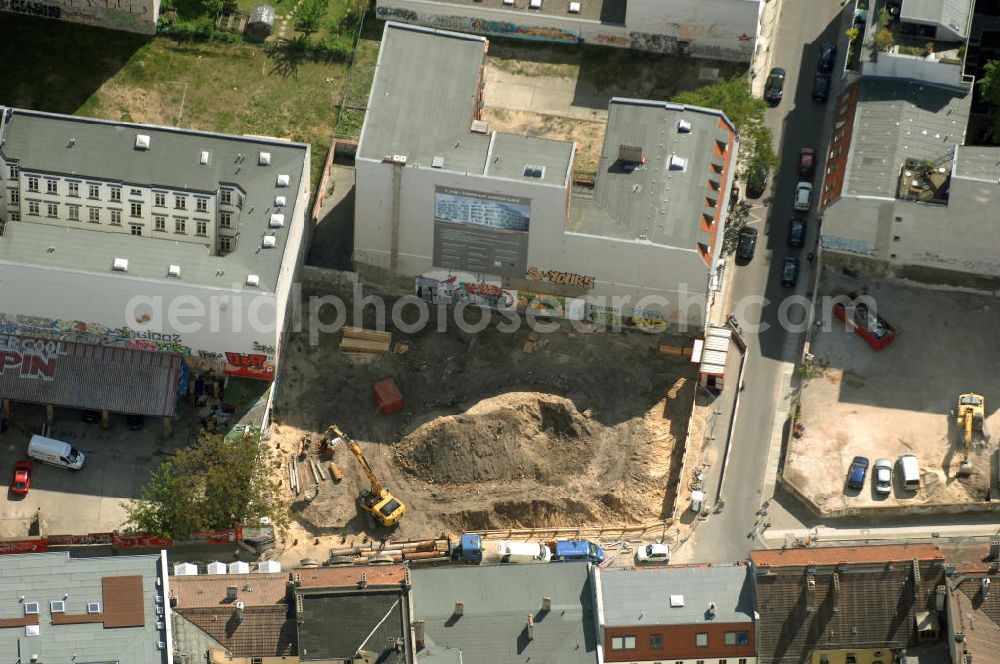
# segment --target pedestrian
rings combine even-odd
[[[812,263],[814,258],[814,254],[811,252],[807,254],[807,261],[810,263]]]

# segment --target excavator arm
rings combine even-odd
[[[347,436],[335,425],[331,425],[328,429],[328,437],[341,439],[356,457],[370,483],[370,491],[363,491],[358,500],[360,508],[384,526],[389,527],[395,526],[406,510],[405,505],[398,500],[380,483],[358,444]]]
[[[372,492],[377,496],[381,496],[383,492],[383,487],[382,487],[358,445],[353,440],[345,439],[348,446],[357,458],[370,483]]]

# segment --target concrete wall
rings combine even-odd
[[[908,79],[916,80],[929,84],[936,84],[958,88],[968,89],[970,83],[962,83],[962,65],[958,63],[947,63],[932,59],[893,53],[877,53],[875,61],[866,61],[862,63],[862,76]]]
[[[24,14],[68,21],[87,25],[151,35],[155,34],[160,4],[160,0],[0,0],[0,11]]]
[[[656,52],[685,54],[700,57],[745,62],[749,62],[754,50],[762,2],[758,0],[629,0],[625,26],[575,17],[431,0],[377,0],[376,13],[379,19],[413,23],[446,30],[570,44],[582,42]]]
[[[275,346],[272,352],[274,365],[279,367],[281,354],[287,335],[292,331],[290,327],[295,323],[293,315],[306,315],[308,310],[305,306],[298,312],[290,299],[296,296],[294,289],[299,280],[299,274],[307,252],[312,231],[314,227],[308,211],[310,188],[311,147],[307,145],[304,157],[302,174],[293,204],[294,213],[289,226],[283,257],[276,284],[275,296],[277,325]]]

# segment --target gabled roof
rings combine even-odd
[[[955,645],[960,652],[967,652],[972,658],[972,662],[994,663],[1000,660],[1000,574],[962,574],[949,580],[950,600],[954,604],[950,609],[950,616],[954,622],[953,631],[965,637],[960,641],[956,638]],[[983,590],[984,579],[990,583],[985,594]]]
[[[846,547],[829,547],[759,550],[750,552],[751,561],[758,567],[804,567],[810,565],[836,565],[840,563],[856,564],[898,562],[915,559],[922,560],[943,560],[943,553],[933,544],[903,544],[893,545]]]

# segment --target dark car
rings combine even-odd
[[[757,199],[762,196],[766,188],[768,181],[768,168],[762,164],[758,163],[750,166],[747,171],[746,180],[746,197],[753,199]]]
[[[836,59],[837,49],[836,45],[829,43],[823,43],[820,47],[820,53],[817,68],[819,72],[830,74],[833,71]]]
[[[140,430],[144,427],[144,415],[139,415],[131,414],[126,416],[126,424],[128,429],[133,431]]]
[[[799,260],[794,257],[786,257],[783,262],[782,275],[782,285],[785,287],[794,287],[797,283],[799,272]]]
[[[869,464],[868,458],[858,456],[853,459],[849,468],[847,480],[847,487],[853,489],[861,489],[863,488]]]
[[[94,410],[85,410],[82,414],[82,420],[87,423],[91,424],[95,424],[101,422],[101,412]]]
[[[754,256],[757,240],[758,233],[757,229],[749,227],[744,227],[740,229],[738,236],[736,254],[737,258],[744,261],[750,261]]]
[[[764,97],[767,102],[772,105],[777,105],[781,100],[783,96],[783,90],[786,74],[784,69],[775,67],[771,70],[765,85]]]
[[[825,102],[828,98],[831,85],[831,78],[829,74],[817,73],[814,78],[812,95],[812,99],[817,102]]]
[[[789,228],[787,239],[787,244],[792,247],[802,247],[805,241],[806,227],[806,219],[797,217],[790,219]]]
[[[801,179],[811,179],[815,172],[815,150],[812,148],[805,147],[800,149],[798,172]]]

